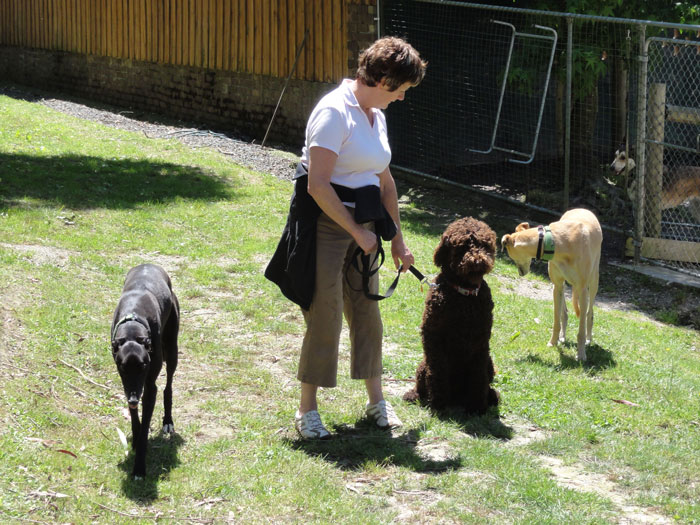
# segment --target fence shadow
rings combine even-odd
[[[178,454],[179,448],[183,446],[185,441],[179,434],[167,435],[160,433],[155,437],[150,438],[148,444],[148,451],[146,457],[146,478],[139,480],[133,480],[132,473],[135,453],[131,450],[128,457],[124,458],[119,466],[126,474],[122,484],[122,490],[125,496],[134,501],[148,503],[158,499],[158,484],[160,480],[168,476],[170,471],[180,465],[180,460]]]
[[[143,160],[123,159],[111,159],[79,155],[67,155],[46,157],[22,154],[0,153],[1,178],[0,193],[0,207],[11,207],[19,205],[19,200],[30,199],[49,205],[66,207],[72,209],[115,208],[131,208],[143,202],[166,203],[179,198],[210,201],[229,199],[235,196],[235,182],[204,171],[197,167]]]

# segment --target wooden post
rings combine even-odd
[[[645,232],[647,237],[659,237],[661,230],[661,201],[663,178],[663,164],[664,148],[662,144],[664,140],[665,120],[666,85],[662,83],[655,83],[650,86],[648,99],[649,103],[647,126],[647,160],[645,180],[645,209],[646,227]]]

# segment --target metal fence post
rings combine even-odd
[[[565,122],[565,135],[564,184],[563,211],[567,210],[569,205],[570,179],[571,135],[572,88],[573,50],[573,17],[567,17],[567,30],[566,73],[566,99]]]
[[[635,228],[634,260],[636,265],[640,262],[642,241],[644,234],[645,171],[646,116],[647,104],[648,45],[646,38],[646,25],[640,23],[639,28],[640,32],[639,39],[640,53],[639,58],[640,64],[638,82],[638,100],[637,135],[636,139],[637,171],[636,219]]]

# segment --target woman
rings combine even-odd
[[[316,394],[319,387],[335,387],[339,344],[343,312],[348,323],[351,343],[351,378],[364,379],[369,399],[366,409],[367,416],[383,429],[402,425],[390,405],[384,400],[381,383],[382,322],[377,302],[364,295],[360,273],[348,267],[357,248],[366,254],[377,252],[380,231],[386,240],[391,239],[391,254],[397,269],[401,263],[405,272],[413,263],[414,258],[403,238],[400,226],[397,192],[389,167],[391,156],[383,110],[392,102],[403,100],[407,90],[420,83],[425,73],[426,64],[413,47],[399,38],[387,37],[378,40],[361,53],[355,80],[347,79],[320,100],[308,120],[296,188],[286,232],[310,232],[311,253],[306,261],[312,280],[301,285],[302,279],[294,277],[286,289],[278,280],[284,294],[301,305],[306,324],[297,378],[301,381],[301,398],[294,425],[304,439],[323,439],[331,436],[319,417]],[[312,207],[311,220],[290,226],[297,214],[302,217]],[[378,293],[378,277],[375,272],[368,283],[371,293]],[[308,290],[310,300],[296,300]],[[366,207],[376,211],[368,215],[372,220],[367,220]],[[286,260],[287,271],[295,265]]]

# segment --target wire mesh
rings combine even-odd
[[[648,50],[646,152],[644,206],[644,238],[660,239],[653,244],[657,250],[666,253],[667,263],[690,272],[700,272],[700,108],[700,43],[684,45],[664,34],[649,39]],[[677,30],[674,36],[683,37]]]
[[[635,200],[636,169],[615,170],[612,164],[618,150],[645,148],[645,126],[639,127],[640,78],[647,36],[662,38],[674,30],[633,21],[610,19],[430,0],[386,0],[380,3],[381,32],[406,38],[429,63],[425,79],[418,88],[409,91],[403,104],[390,106],[387,111],[394,166],[468,186],[497,196],[555,212],[580,205],[594,211],[607,228],[638,239],[649,234],[638,230]],[[698,75],[700,55],[694,54],[698,46],[689,45],[676,59],[687,54],[687,62],[663,65],[654,61],[674,53],[672,44],[649,52],[649,77],[668,75],[667,86],[682,76],[683,95],[677,100],[675,87],[669,102],[698,113]],[[673,234],[695,244],[699,239],[691,204],[685,203],[675,212],[684,214]],[[683,146],[689,150],[697,147],[698,127],[687,122],[666,123],[666,136],[684,136]],[[697,167],[697,151],[682,162]],[[664,209],[661,232],[670,230]],[[557,39],[552,58],[552,33]],[[670,160],[670,147],[663,148]],[[644,193],[654,193],[646,184]]]

